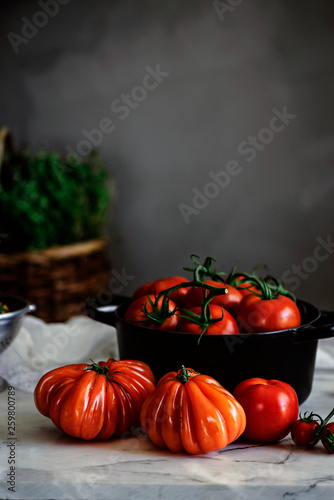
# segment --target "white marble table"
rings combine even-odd
[[[8,435],[7,415],[8,411],[8,390],[0,393],[0,435],[1,439],[0,460],[0,499],[100,499],[125,500],[190,499],[221,500],[284,499],[288,500],[307,499],[334,499],[334,455],[327,454],[320,443],[312,450],[297,449],[289,437],[274,445],[256,445],[243,442],[234,443],[222,450],[199,456],[178,455],[158,450],[141,431],[135,436],[100,443],[84,442],[68,437],[55,428],[51,421],[39,414],[35,408],[31,394],[15,391],[16,420],[15,439]],[[312,392],[309,398],[301,407],[302,411],[314,410],[325,417],[334,406],[334,370],[316,370]],[[15,491],[9,489],[10,459],[14,460],[12,472],[12,481]]]

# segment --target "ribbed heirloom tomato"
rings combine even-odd
[[[167,448],[173,452],[179,452],[186,451],[191,454],[199,454],[222,449],[239,437],[245,428],[246,422],[245,412],[235,398],[214,379],[208,376],[197,373],[193,370],[182,366],[181,370],[168,373],[161,378],[155,390],[145,401],[142,407],[140,418],[143,429],[147,432],[153,443],[160,448]]]
[[[298,419],[299,409],[298,399],[295,390],[288,384],[284,382],[276,380],[266,380],[262,378],[252,378],[240,382],[233,391],[234,396],[242,406],[246,414],[247,424],[243,436],[251,441],[260,442],[276,442],[288,435],[294,422]]]
[[[133,360],[116,361],[112,358],[107,361],[89,365],[81,363],[63,366],[50,371],[41,378],[34,391],[34,401],[39,412],[45,416],[50,418],[56,426],[70,436],[87,440],[105,440],[114,436],[121,436],[133,426],[138,426],[140,422],[139,418],[142,405],[147,396],[152,393],[155,387],[155,380],[152,372],[148,365],[142,362]]]

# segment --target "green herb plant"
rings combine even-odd
[[[8,235],[1,245],[1,252],[24,251],[50,248],[48,247],[65,245],[97,238],[102,236],[108,213],[112,196],[112,179],[98,152],[94,151],[82,161],[75,158],[65,159],[55,152],[40,148],[34,155],[28,146],[22,146],[17,153],[5,153],[3,159],[0,172],[0,232]]]

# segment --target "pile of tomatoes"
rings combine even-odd
[[[334,415],[334,408],[324,419],[319,415],[312,412],[306,413],[293,423],[291,430],[291,437],[295,444],[299,447],[307,449],[313,448],[320,440],[324,447],[329,453],[334,453],[334,422],[330,422],[330,420]]]
[[[207,257],[202,265],[196,256],[191,256],[196,268],[183,268],[193,274],[192,280],[182,276],[162,278],[143,284],[133,294],[132,301],[125,314],[125,319],[129,322],[156,329],[189,333],[216,335],[221,334],[256,333],[283,330],[300,326],[301,322],[300,312],[294,297],[282,287],[277,278],[268,275],[261,278],[254,274],[236,273],[234,268],[227,277],[223,277],[213,269],[213,258]]]
[[[176,453],[200,454],[221,449],[239,438],[262,443],[278,442],[289,434],[296,445],[305,448],[314,446],[320,440],[329,452],[334,453],[334,423],[330,423],[334,410],[324,419],[312,413],[299,418],[298,396],[292,386],[282,381],[253,378],[241,381],[231,393],[209,375],[201,374],[182,365],[177,371],[169,371],[157,382],[150,367],[142,361],[109,359],[105,361],[67,365],[50,371],[41,378],[34,391],[35,404],[39,412],[50,419],[60,430],[73,437],[88,440],[104,440],[128,435],[132,429],[141,426],[153,443],[159,448],[164,448]],[[294,298],[282,287],[277,279],[271,276],[260,278],[254,274],[236,273],[234,268],[224,280],[213,268],[213,259],[207,258],[202,265],[193,255],[194,269],[186,269],[193,273],[192,279],[178,276],[156,280],[145,284],[135,291],[125,316],[125,320],[152,328],[198,334],[222,334],[255,333],[293,328],[300,325],[300,314]]]
[[[222,449],[239,438],[260,443],[273,443],[281,440],[291,432],[291,437],[298,447],[311,448],[320,440],[328,452],[334,453],[334,422],[328,422],[334,416],[334,410],[324,419],[314,414],[298,418],[299,407],[296,393],[290,385],[282,381],[253,378],[242,381],[237,385],[232,394],[213,378],[183,366],[177,371],[168,372],[156,383],[150,367],[142,361],[109,359],[98,363],[69,365],[53,369],[40,379],[34,391],[35,404],[39,412],[50,419],[62,431],[70,436],[86,440],[107,440],[113,437],[125,437],[134,429],[140,426],[156,446],[177,453],[186,451],[191,454],[199,454]]]

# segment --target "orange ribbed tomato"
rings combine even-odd
[[[39,412],[45,416],[50,418],[56,426],[70,436],[87,440],[105,440],[114,436],[121,436],[132,427],[140,424],[140,412],[142,404],[148,395],[152,393],[155,387],[155,380],[152,372],[148,365],[142,362],[132,360],[116,361],[110,358],[107,362],[102,361],[97,364],[72,364],[57,368],[45,374],[39,381],[34,392],[34,401]]]
[[[186,451],[191,454],[199,454],[221,449],[237,439],[244,431],[246,424],[246,417],[242,407],[231,394],[214,379],[209,376],[200,374],[189,368],[182,366],[181,370],[168,373],[161,378],[155,390],[145,401],[142,407],[140,416],[142,427],[148,434],[153,443],[160,448],[167,448],[173,452]]]

